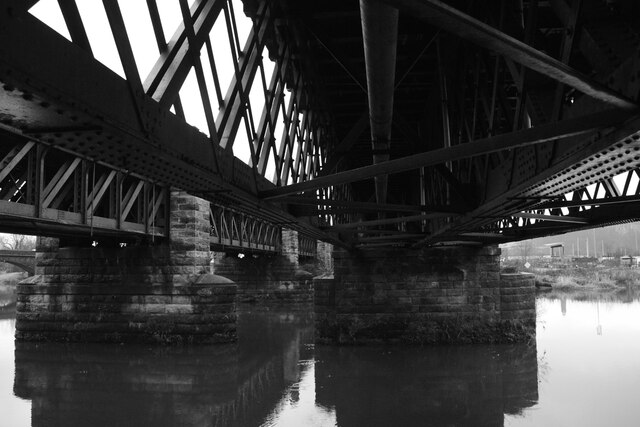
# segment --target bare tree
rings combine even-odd
[[[530,256],[533,248],[533,245],[531,240],[524,240],[519,243],[520,255],[521,259],[525,262],[527,262],[528,257]]]
[[[0,248],[7,250],[31,250],[35,249],[36,240],[37,239],[33,236],[14,234],[0,234]]]

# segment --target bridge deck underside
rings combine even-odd
[[[637,105],[640,89],[640,23],[633,19],[640,7],[635,1],[567,0],[480,3],[461,0],[331,0],[319,2],[245,0],[241,11],[237,1],[217,0],[175,1],[183,19],[175,32],[163,29],[156,1],[150,0],[147,10],[159,56],[148,75],[141,75],[132,47],[136,32],[127,26],[117,1],[104,1],[104,13],[118,53],[123,78],[96,60],[97,55],[75,1],[61,3],[70,41],[27,12],[33,2],[15,2],[0,12],[0,141],[0,229],[51,235],[97,235],[126,238],[166,236],[169,190],[176,187],[211,201],[212,245],[277,251],[277,228],[287,226],[310,238],[324,240],[347,248],[497,243],[640,219],[640,122]],[[225,64],[210,34],[220,27],[231,59]],[[185,113],[194,104],[200,105],[206,129],[199,131]],[[195,82],[197,98],[184,97],[187,77]],[[216,66],[231,69],[229,83],[221,82]],[[241,20],[251,19],[247,32],[241,31]]]

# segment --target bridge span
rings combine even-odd
[[[30,276],[34,274],[35,270],[35,251],[13,250],[0,250],[0,262],[2,262],[14,265],[22,269],[27,272]]]
[[[329,340],[438,340],[452,327],[476,337],[476,331],[530,330],[535,316],[531,279],[500,276],[497,244],[640,219],[640,180],[640,28],[638,3],[632,0],[567,0],[503,2],[420,0],[207,0],[128,3],[106,0],[90,11],[74,0],[54,2],[9,0],[0,10],[0,231],[40,234],[35,279],[21,287],[18,336],[24,339],[153,339],[161,329],[164,335],[216,341],[234,339],[233,285],[208,273],[211,263],[239,286],[260,287],[261,282],[277,296],[289,289],[311,289],[301,262],[334,250],[335,278],[322,280],[315,289],[322,329]]]

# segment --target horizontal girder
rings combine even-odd
[[[166,93],[180,87],[190,69],[199,68],[188,43],[189,31],[194,30],[198,41],[204,45],[213,21],[221,18],[220,10],[229,11],[230,2],[202,0],[195,3],[192,11],[196,23],[179,27],[159,61],[169,61],[173,64],[159,62],[156,72],[171,80],[171,84],[149,84],[144,88],[136,82],[143,79],[137,73],[117,4],[105,1],[105,7],[127,79],[123,79],[98,62],[86,51],[71,43],[28,13],[19,9],[3,8],[0,12],[0,38],[13,41],[0,46],[0,124],[6,129],[31,140],[75,154],[125,174],[135,174],[163,186],[170,185],[203,197],[220,201],[240,211],[250,211],[254,215],[274,224],[282,223],[318,238],[331,239],[305,221],[300,221],[276,205],[265,203],[256,196],[257,191],[274,186],[264,177],[265,169],[260,159],[278,150],[272,139],[263,144],[254,141],[253,157],[248,165],[234,156],[229,142],[226,149],[216,142],[224,134],[235,135],[242,121],[251,125],[247,93],[256,75],[261,75],[262,62],[251,58],[260,58],[266,39],[264,33],[274,21],[265,21],[261,33],[251,36],[239,61],[243,62],[236,71],[237,82],[233,80],[221,115],[230,125],[210,128],[212,137],[208,137],[169,110],[176,97]],[[301,109],[304,90],[301,86],[289,107],[287,134],[280,146],[288,148],[279,160],[277,173],[286,181],[292,176],[297,180],[315,173],[319,151],[310,138],[312,129],[301,127],[300,120],[310,115]],[[277,130],[273,123],[283,103],[283,93],[287,84],[301,84],[301,79],[296,80],[293,65],[280,65],[268,89],[280,96],[274,103],[273,116],[262,120],[259,131],[263,134]],[[235,25],[233,18],[227,14],[227,25]],[[160,87],[164,94],[154,100]],[[283,63],[291,56],[284,54],[281,59]],[[308,119],[306,127],[314,124]],[[174,98],[166,104],[165,99]]]
[[[640,24],[631,18],[640,12],[635,1],[566,0],[509,2],[477,2],[462,0],[330,0],[323,2],[244,0],[203,0],[171,2],[179,23],[168,29],[166,2],[147,0],[144,12],[157,54],[149,67],[142,66],[130,18],[122,1],[103,0],[100,6],[117,54],[118,72],[100,63],[100,48],[78,0],[58,1],[69,41],[25,10],[34,4],[13,1],[0,14],[0,125],[7,135],[1,146],[0,215],[7,226],[56,233],[126,233],[161,237],[166,235],[164,196],[174,187],[211,201],[212,246],[276,252],[280,226],[296,229],[301,235],[349,247],[406,246],[496,243],[634,219],[640,164],[640,120],[637,107],[640,88]]]

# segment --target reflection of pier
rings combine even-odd
[[[32,426],[144,426],[229,426],[258,425],[271,411],[286,389],[296,378],[291,378],[291,372],[297,372],[301,330],[300,324],[311,326],[310,321],[298,318],[290,326],[276,315],[260,315],[240,314],[238,344],[195,347],[156,347],[101,345],[16,343],[16,371],[14,391],[18,396],[32,401]]]
[[[537,378],[537,358],[535,346],[518,345],[514,346],[464,346],[379,349],[376,353],[362,347],[317,347],[316,383],[317,403],[326,407],[335,407],[339,427],[396,425],[401,426],[425,425],[450,426],[503,426],[505,414],[516,414],[538,402]],[[404,366],[400,371],[396,366]]]
[[[32,401],[32,426],[177,426],[256,426],[278,417],[282,408],[308,405],[309,392],[304,398],[300,383],[315,376],[315,401],[311,405],[312,410],[330,413],[341,427],[387,425],[438,425],[475,426],[503,426],[505,414],[516,414],[538,402],[538,367],[535,348],[524,345],[420,347],[316,347],[314,351],[303,344],[312,342],[312,318],[306,313],[292,314],[264,312],[239,314],[238,344],[194,347],[159,347],[17,343],[14,391],[18,396]],[[317,362],[301,372],[300,360],[311,360],[313,351]]]

